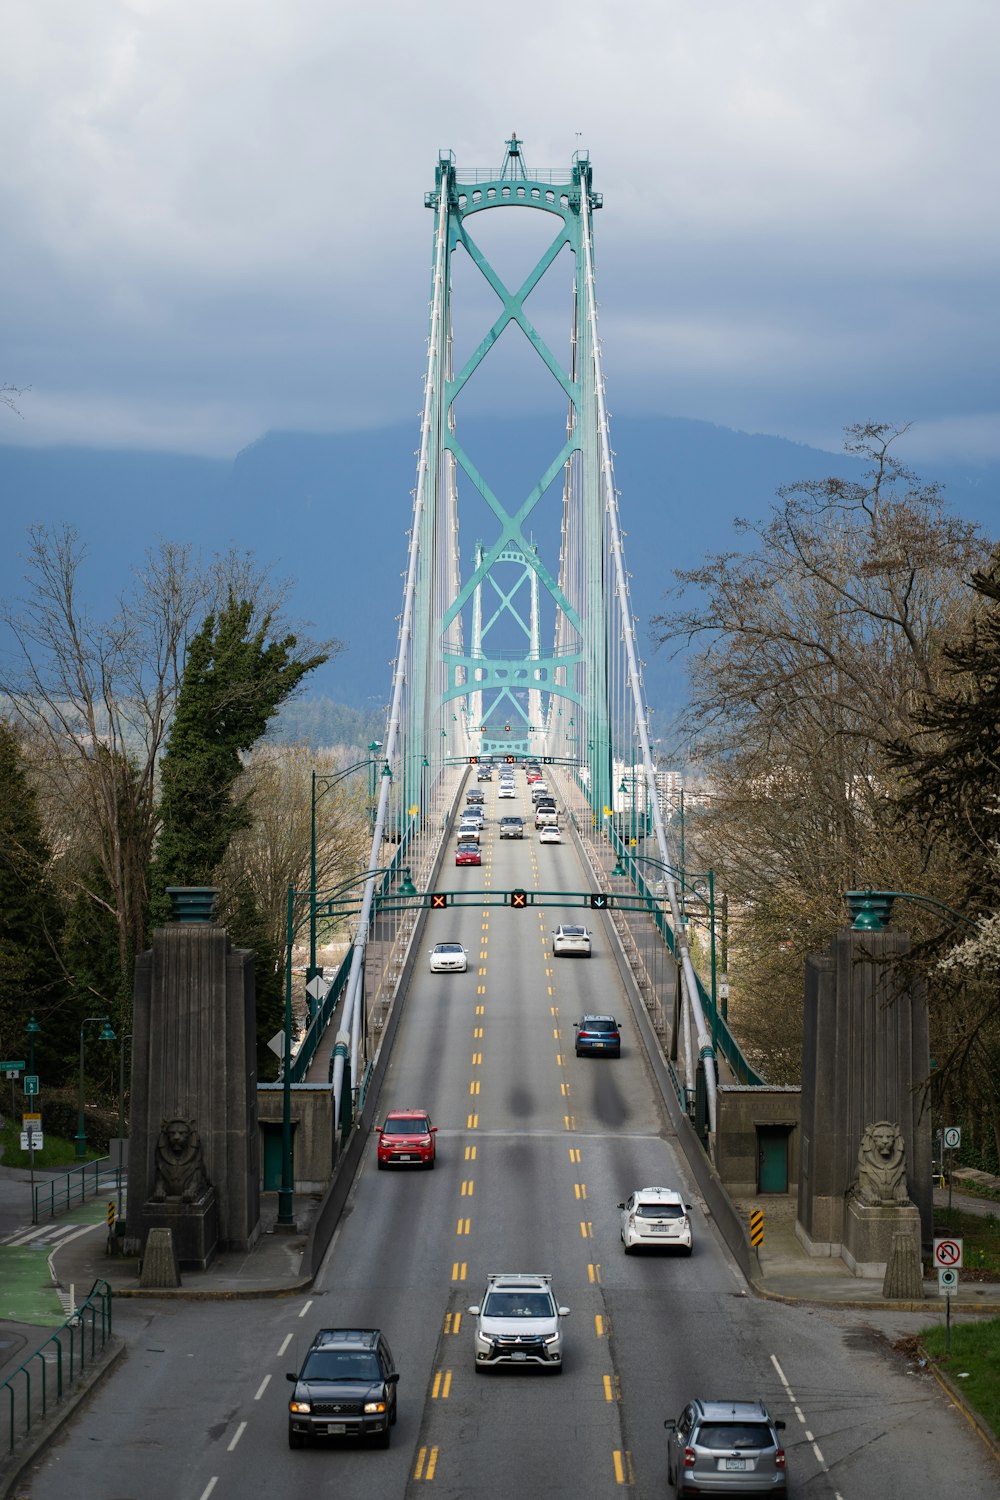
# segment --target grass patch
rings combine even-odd
[[[84,1158],[77,1157],[75,1141],[44,1133],[44,1149],[34,1151],[34,1164],[36,1169],[68,1169],[107,1154],[90,1148]],[[7,1119],[0,1128],[0,1156],[5,1166],[29,1168],[31,1161],[29,1152],[20,1148],[20,1122]]]
[[[935,1235],[956,1235],[963,1239],[963,1266],[959,1274],[961,1279],[976,1281],[1000,1281],[1000,1204],[996,1213],[986,1215],[970,1213],[954,1208],[950,1212],[935,1205],[934,1212]]]
[[[968,1403],[986,1423],[996,1437],[1000,1440],[1000,1318],[952,1324],[950,1353],[945,1352],[945,1329],[942,1323],[919,1334],[920,1342],[942,1371],[948,1375]]]

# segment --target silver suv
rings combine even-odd
[[[556,1374],[561,1373],[563,1352],[561,1319],[569,1315],[569,1308],[557,1305],[551,1290],[551,1274],[489,1273],[482,1303],[467,1309],[477,1319],[474,1338],[475,1368],[478,1372],[504,1364],[530,1364],[544,1366]]]
[[[688,1403],[679,1418],[663,1423],[668,1432],[667,1480],[678,1496],[745,1494],[749,1492],[785,1496],[787,1492],[785,1452],[778,1434],[786,1425],[773,1419],[762,1401],[694,1400]]]

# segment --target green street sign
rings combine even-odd
[[[26,1075],[23,1082],[23,1091],[26,1096],[36,1096],[39,1092],[39,1075]]]
[[[0,1073],[4,1073],[7,1077],[15,1077],[24,1070],[25,1064],[23,1060],[18,1061],[4,1061],[0,1062]]]

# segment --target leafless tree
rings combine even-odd
[[[731,975],[737,1031],[742,1014],[766,1074],[770,1055],[785,1050],[797,1066],[796,1023],[801,1011],[802,963],[844,920],[843,891],[860,886],[920,890],[925,851],[899,831],[886,749],[906,731],[910,714],[936,683],[942,637],[954,630],[970,608],[965,579],[989,552],[975,526],[950,516],[936,487],[921,485],[891,454],[902,429],[870,424],[849,429],[846,450],[869,460],[864,479],[808,482],[782,490],[767,522],[737,521],[747,549],[711,556],[701,567],[679,574],[679,592],[697,592],[697,601],[657,620],[661,638],[704,643],[692,672],[696,759],[714,795],[688,835],[698,857],[714,865],[733,914]],[[934,882],[948,884],[948,872],[937,870]]]

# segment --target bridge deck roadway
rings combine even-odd
[[[477,906],[430,914],[426,942],[456,937],[473,955],[467,975],[431,976],[422,960],[410,985],[382,1095],[383,1106],[426,1106],[439,1126],[437,1170],[377,1173],[372,1140],[325,1262],[310,1291],[274,1301],[189,1305],[138,1300],[119,1304],[118,1326],[129,1338],[129,1358],[17,1490],[32,1500],[63,1500],[70,1475],[74,1493],[162,1500],[241,1500],[265,1487],[272,1494],[504,1500],[541,1491],[552,1497],[662,1496],[666,1487],[663,1422],[695,1394],[765,1397],[786,1421],[791,1494],[799,1500],[909,1500],[914,1493],[956,1494],[985,1499],[997,1493],[992,1461],[931,1379],[918,1377],[890,1349],[894,1338],[919,1326],[919,1315],[786,1306],[751,1298],[687,1180],[610,956],[606,916],[595,916],[592,960],[552,960],[550,938],[555,912]],[[383,1326],[400,1365],[399,1418],[388,1453],[349,1444],[289,1452],[286,1441],[287,1370],[295,1369],[316,1326]],[[483,1377],[474,1371],[469,1313],[491,1270],[551,1271],[558,1297],[571,1307],[563,1377],[518,1370]],[[678,1183],[692,1202],[696,1249],[690,1259],[623,1256],[616,1205],[634,1186]],[[498,841],[494,788],[482,870],[454,871],[472,887],[582,888],[576,846]],[[572,1023],[585,1010],[613,1011],[623,1023],[622,1059],[575,1059]]]

